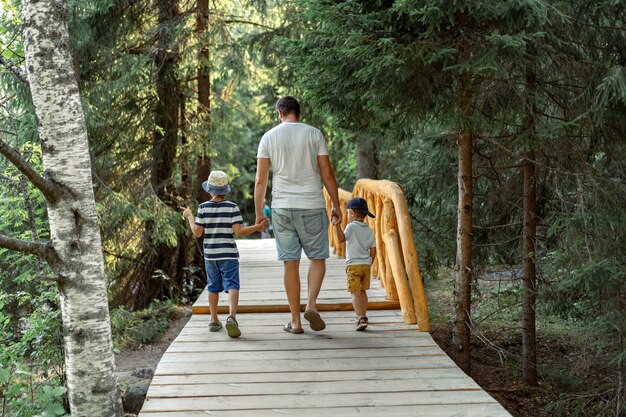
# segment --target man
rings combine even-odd
[[[285,331],[296,334],[303,333],[300,315],[300,287],[299,266],[302,248],[310,261],[308,276],[308,296],[304,317],[309,323],[312,330],[319,331],[326,327],[318,312],[316,302],[325,274],[325,259],[329,257],[328,222],[322,188],[323,183],[332,201],[331,218],[341,220],[337,183],[330,162],[324,137],[318,129],[299,122],[300,106],[295,97],[287,96],[277,101],[276,108],[281,124],[266,132],[259,145],[255,191],[255,206],[257,222],[265,220],[263,205],[271,166],[273,171],[272,184],[272,222],[279,260],[284,262],[284,283],[291,313],[291,321],[283,327]]]

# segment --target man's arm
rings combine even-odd
[[[255,182],[254,198],[255,204],[256,222],[258,223],[266,218],[263,213],[265,196],[267,189],[270,167],[270,158],[257,158],[257,170]]]
[[[336,217],[340,223],[341,222],[342,216],[339,199],[337,182],[328,155],[318,155],[317,159],[322,181],[330,197],[332,203],[331,218]]]

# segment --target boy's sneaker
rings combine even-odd
[[[233,338],[237,338],[240,337],[241,333],[240,328],[239,330],[238,324],[234,317],[230,316],[228,316],[225,326],[229,337]]]
[[[366,329],[367,327],[367,318],[365,317],[359,317],[358,321],[356,323],[356,331],[362,331]]]
[[[219,331],[222,327],[222,323],[218,321],[216,322],[210,322],[209,327],[210,332],[215,332]]]

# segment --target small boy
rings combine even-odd
[[[252,226],[242,227],[243,221],[240,211],[236,203],[225,200],[225,195],[231,191],[226,173],[219,171],[212,171],[207,181],[202,184],[203,188],[212,196],[211,200],[200,204],[195,221],[192,212],[186,207],[182,214],[188,221],[195,237],[204,236],[204,250],[205,266],[208,283],[209,301],[211,316],[209,327],[210,332],[218,332],[222,327],[222,323],[218,320],[217,310],[220,292],[225,291],[229,294],[229,314],[225,326],[229,337],[237,339],[241,334],[236,317],[238,305],[240,284],[239,279],[239,255],[235,241],[234,236],[241,237],[263,229],[266,225],[262,222]]]
[[[336,228],[337,236],[340,242],[346,242],[346,260],[347,286],[352,295],[353,306],[356,313],[356,331],[364,331],[367,327],[367,310],[368,300],[366,291],[370,285],[371,265],[376,256],[376,246],[373,232],[364,221],[365,216],[376,217],[368,209],[366,200],[362,198],[352,198],[347,205],[349,223],[344,231],[341,230],[341,224],[336,221],[332,222]]]

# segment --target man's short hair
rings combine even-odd
[[[279,99],[276,104],[276,110],[281,112],[285,116],[293,112],[298,118],[300,115],[300,106],[298,101],[295,97],[291,96],[286,96]]]

